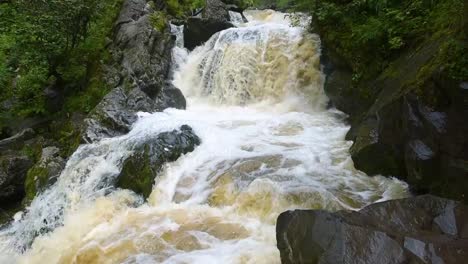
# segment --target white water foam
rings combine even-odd
[[[220,32],[203,46],[188,54],[179,43],[173,52],[177,57],[173,83],[184,92],[188,101],[188,110],[169,109],[161,113],[142,113],[129,134],[81,147],[72,157],[57,183],[35,199],[22,218],[0,233],[3,245],[1,263],[90,263],[279,263],[279,253],[276,248],[275,231],[276,216],[284,210],[300,208],[336,210],[345,209],[355,210],[373,202],[408,196],[407,185],[397,180],[380,176],[370,177],[355,169],[348,151],[351,143],[344,139],[349,127],[343,123],[343,113],[325,109],[327,99],[323,92],[323,76],[319,66],[320,44],[317,36],[309,35],[300,27],[293,27],[287,14],[270,11],[251,11],[246,14],[250,22],[239,27]],[[129,191],[112,189],[110,184],[120,170],[122,162],[135,147],[162,132],[176,129],[185,124],[191,126],[202,141],[201,145],[175,162],[166,165],[156,180],[152,193],[145,203]],[[54,231],[34,238],[42,229]],[[20,248],[28,249],[21,254]]]

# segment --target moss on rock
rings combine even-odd
[[[49,178],[49,173],[47,169],[48,168],[38,167],[35,166],[29,170],[26,177],[25,186],[25,191],[26,195],[25,198],[29,201],[31,201],[36,195],[46,184]]]
[[[194,150],[196,146],[200,144],[200,140],[188,125],[183,125],[180,129],[169,132],[165,132],[160,134],[155,138],[144,144],[136,148],[133,154],[124,161],[123,167],[117,181],[116,186],[122,188],[129,189],[144,196],[145,198],[149,196],[152,190],[153,184],[155,179],[165,163],[175,161],[182,155]]]
[[[134,192],[142,194],[144,197],[148,197],[151,192],[154,178],[156,177],[161,164],[152,164],[150,157],[149,147],[145,146],[143,151],[135,153],[125,161],[121,174],[118,181],[117,185],[122,188],[133,190]]]
[[[42,154],[40,159],[27,173],[26,179],[24,185],[26,195],[25,196],[25,202],[31,201],[39,192],[43,191],[46,187],[55,182],[58,177],[63,169],[65,165],[65,161],[60,155],[60,149],[53,147],[47,147],[42,150]]]

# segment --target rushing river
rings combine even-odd
[[[318,36],[306,33],[300,24],[307,24],[307,19],[270,11],[250,11],[245,14],[250,22],[244,23],[237,18],[238,27],[219,32],[202,46],[189,53],[182,48],[183,40],[179,34],[174,54],[174,85],[182,90],[188,101],[187,110],[169,109],[161,113],[142,113],[129,134],[80,147],[70,159],[57,183],[37,197],[22,215],[18,214],[16,221],[0,232],[0,263],[279,263],[279,252],[276,247],[275,230],[276,217],[284,210],[299,208],[308,208],[334,210],[345,209],[358,209],[373,202],[407,196],[407,185],[395,179],[378,176],[370,177],[354,168],[348,151],[351,143],[344,139],[348,128],[341,112],[326,108],[327,99],[323,91],[324,78],[319,65],[320,43]],[[146,201],[126,190],[117,190],[109,187],[133,147],[164,131],[176,129],[185,124],[190,125],[203,142],[194,151],[165,166],[154,185],[152,194]]]

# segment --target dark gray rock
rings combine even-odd
[[[186,100],[181,91],[171,84],[167,84],[163,90],[159,93],[157,98],[156,101],[156,105],[161,111],[167,108],[185,109],[186,107]]]
[[[147,1],[143,0],[128,0],[124,2],[120,15],[115,25],[114,34],[114,40],[111,49],[114,57],[121,70],[121,74],[124,79],[122,82],[130,84],[132,88],[136,86],[147,93],[153,99],[161,89],[164,84],[165,78],[169,72],[171,60],[171,51],[174,45],[174,40],[167,27],[161,33],[153,27],[150,20],[150,16],[153,10],[147,8]]]
[[[201,45],[207,41],[215,34],[220,31],[230,28],[235,26],[230,22],[229,7],[225,4],[219,0],[207,0],[205,9],[203,10],[202,17],[192,17],[188,19],[185,25],[184,30],[184,38],[185,42],[184,44],[187,49],[192,50],[196,47]]]
[[[7,138],[0,140],[0,151],[4,151],[8,149],[20,149],[23,145],[25,141],[30,139],[34,137],[36,133],[33,129],[29,128],[27,128],[16,134],[8,138]]]
[[[323,66],[323,70],[326,75],[324,88],[327,95],[334,107],[350,115],[352,119],[356,115],[358,115],[370,107],[370,102],[367,102],[356,90],[351,87],[353,71],[342,58],[330,49],[324,46],[321,56],[321,63]]]
[[[367,263],[371,264],[404,263],[464,263],[468,255],[468,207],[461,203],[432,196],[417,197],[374,204],[367,207],[358,212],[341,211],[334,213],[321,210],[300,210],[283,212],[278,218],[277,225],[277,246],[280,251],[282,263]]]
[[[146,112],[151,112],[162,111],[167,108],[185,109],[186,105],[185,98],[180,90],[170,85],[166,85],[162,90],[154,99],[151,98],[140,89],[134,89],[129,92],[120,87],[116,88],[106,95],[85,121],[85,129],[82,137],[87,142],[94,142],[100,139],[110,137],[119,136],[129,132],[131,126],[137,119],[136,113],[141,111]]]
[[[18,153],[10,152],[0,157],[0,200],[3,202],[0,204],[0,208],[2,208],[10,203],[18,202],[22,200],[24,196],[24,182],[26,178],[27,171],[34,165],[32,159],[25,155]]]
[[[111,137],[121,135],[127,133],[129,130],[131,125],[137,118],[134,112],[129,111],[127,104],[127,96],[123,88],[118,87],[113,90],[103,98],[103,99],[97,106],[85,121],[86,126],[86,130],[83,136],[87,142],[92,142],[105,137]]]
[[[206,5],[202,15],[203,18],[212,20],[213,21],[218,21],[222,22],[225,21],[229,21],[230,17],[229,18],[228,8],[226,4],[219,0],[206,0]]]
[[[185,125],[179,129],[169,132],[160,133],[157,137],[142,145],[137,147],[132,155],[125,160],[122,170],[117,179],[117,187],[129,189],[146,197],[151,193],[155,178],[165,163],[175,161],[182,155],[192,151],[200,144],[200,139],[193,132],[189,126]]]
[[[106,67],[106,81],[113,89],[96,107],[86,119],[82,139],[86,142],[93,142],[106,137],[113,137],[127,133],[137,118],[136,113],[140,111],[149,112],[161,111],[169,107],[180,108],[185,108],[185,99],[180,91],[176,88],[167,84],[172,59],[171,52],[174,45],[174,39],[170,32],[168,27],[160,32],[151,25],[150,16],[153,11],[145,0],[125,0],[120,15],[115,24],[114,35],[114,40],[109,48],[116,64]],[[165,6],[157,3],[156,8]]]
[[[201,45],[207,41],[215,34],[220,31],[233,27],[235,26],[228,21],[221,21],[202,18],[197,18],[193,17],[188,19],[184,28],[184,39],[185,41],[184,45],[187,49],[192,50],[196,47]]]
[[[355,167],[371,175],[379,174],[398,177],[407,181],[416,193],[430,193],[468,202],[468,142],[467,138],[468,126],[466,119],[468,115],[468,94],[465,82],[452,80],[444,68],[430,68],[431,61],[438,54],[442,41],[429,41],[416,50],[408,50],[402,54],[387,68],[373,79],[353,82],[351,69],[339,55],[333,52],[333,47],[326,48],[322,59],[327,76],[325,90],[334,106],[348,114],[351,127],[346,139],[355,141],[350,151]],[[415,80],[419,73],[429,68],[433,70],[423,79]]]

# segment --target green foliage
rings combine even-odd
[[[243,6],[246,7],[252,6],[260,8],[275,6],[275,7],[280,9],[284,9],[291,6],[293,4],[299,4],[299,1],[287,0],[278,0],[274,1],[268,0],[246,0],[242,1],[244,3]],[[308,1],[303,1],[306,2]]]
[[[75,86],[72,95],[68,97],[65,103],[64,111],[68,113],[73,112],[78,112],[89,113],[110,90],[103,78],[102,65],[110,61],[110,56],[106,48],[106,43],[112,32],[112,26],[119,12],[122,0],[114,1],[109,0],[101,2],[101,14],[90,26],[88,37],[83,41],[81,45],[74,50],[70,57],[67,67],[63,67],[61,70],[63,78],[70,85]]]
[[[156,169],[154,165],[151,161],[150,156],[149,147],[145,146],[143,153],[135,153],[127,160],[124,163],[121,174],[118,179],[117,186],[121,188],[133,190],[135,192],[141,194],[146,198],[150,195],[156,174]]]
[[[26,200],[30,201],[33,200],[36,195],[47,183],[49,176],[48,170],[47,169],[40,166],[34,166],[34,167],[30,169],[27,173],[26,179],[25,182],[25,186]]]
[[[62,89],[69,97],[85,95],[88,86],[95,85],[97,77],[95,73],[105,54],[106,37],[110,35],[113,23],[120,9],[122,0],[50,0],[44,1],[14,0],[0,5],[0,99],[13,98],[16,103],[13,110],[13,115],[25,116],[43,114],[47,114],[43,91],[45,87],[50,86],[56,89]],[[84,102],[85,107],[81,109],[77,107],[72,110],[84,110],[89,111],[90,105],[102,97],[101,93],[97,93],[94,86],[93,91],[83,99],[94,99]]]
[[[192,13],[193,10],[204,7],[205,1],[206,0],[167,0],[165,1],[166,7],[166,11],[168,15],[178,19],[184,18]]]
[[[14,39],[10,36],[4,35],[0,35],[0,87],[5,87],[10,85],[9,83],[12,77],[12,74],[13,70],[9,63],[8,55],[9,51],[14,44]]]
[[[81,142],[81,134],[79,130],[73,123],[71,120],[64,120],[63,122],[58,122],[53,126],[54,130],[53,137],[56,141],[60,143],[61,148],[60,148],[62,156],[67,157],[73,154],[73,152],[77,149]]]
[[[36,143],[38,144],[26,145],[21,149],[21,153],[27,156],[33,160],[35,161],[39,160],[40,157],[42,152],[42,144],[40,143]]]
[[[447,68],[448,72],[451,78],[455,80],[464,81],[468,80],[468,47],[465,43],[458,41],[452,40],[448,42],[447,52],[446,54]]]
[[[417,45],[429,37],[452,37],[458,34],[454,31],[462,29],[463,5],[463,0],[417,0],[413,1],[393,0],[360,0],[344,1],[329,0],[317,1],[295,0],[296,7],[301,10],[309,10],[312,14],[321,36],[326,45],[335,47],[337,53],[343,56],[345,60],[354,71],[357,80],[365,80],[371,78],[385,69],[394,58],[405,48]],[[461,66],[452,66],[459,71],[461,70]],[[463,61],[458,61],[456,65],[462,65]]]
[[[158,11],[156,11],[150,15],[150,20],[153,27],[160,32],[163,32],[166,28],[168,23],[166,14],[164,12]]]

